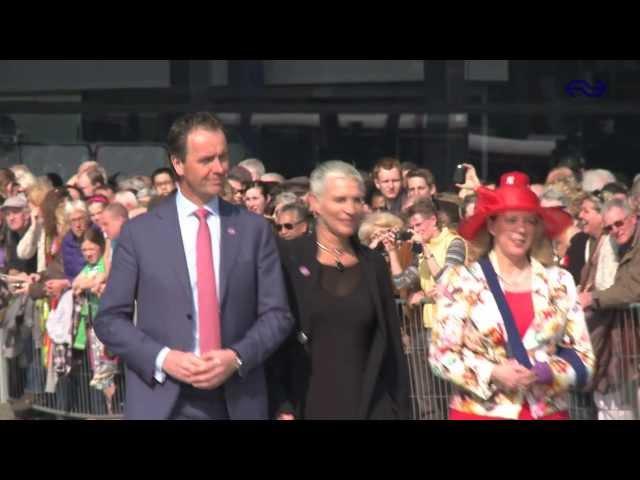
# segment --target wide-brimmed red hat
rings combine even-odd
[[[473,240],[486,224],[487,219],[495,215],[508,211],[524,211],[536,213],[543,221],[546,235],[552,238],[556,237],[572,224],[572,216],[558,207],[541,207],[539,199],[529,186],[529,177],[521,172],[510,172],[501,176],[499,187],[493,190],[481,186],[476,190],[477,200],[474,215],[462,221],[458,231],[466,240]]]

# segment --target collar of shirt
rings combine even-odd
[[[180,189],[178,187],[177,192],[176,203],[179,217],[186,218],[184,217],[194,216],[195,212],[200,208],[197,205],[183,195]],[[216,196],[204,205],[204,208],[208,210],[213,216],[219,216],[219,198]]]

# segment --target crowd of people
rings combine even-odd
[[[620,310],[640,301],[640,226],[640,177],[627,185],[609,172],[560,161],[542,184],[532,184],[523,172],[504,172],[497,184],[482,184],[472,164],[462,164],[463,177],[452,192],[439,192],[439,180],[426,168],[391,157],[379,160],[370,173],[338,160],[321,164],[307,177],[286,178],[253,157],[231,167],[223,126],[213,115],[190,114],[175,122],[168,139],[171,164],[146,175],[114,177],[95,161],[84,162],[66,182],[53,172],[36,178],[23,164],[0,170],[0,246],[3,353],[24,377],[24,395],[12,403],[15,411],[29,410],[39,392],[55,393],[61,410],[70,410],[80,365],[92,372],[89,384],[95,414],[113,413],[116,378],[124,373],[127,384],[126,418],[408,419],[410,373],[405,356],[410,347],[426,338],[430,352],[421,360],[452,386],[449,419],[568,419],[570,391],[593,406],[593,418],[628,418],[634,408],[617,394],[627,380],[614,360],[621,343],[639,343],[621,330]],[[398,300],[423,315],[420,337],[403,330],[396,306]]]

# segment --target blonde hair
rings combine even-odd
[[[36,182],[36,178],[33,174],[28,167],[22,164],[13,165],[10,169],[14,172],[16,179],[16,183],[25,191],[31,188]]]
[[[551,241],[544,233],[544,226],[542,222],[539,222],[529,254],[544,266],[547,267],[554,265],[553,245]],[[494,247],[493,238],[485,226],[479,231],[474,239],[467,241],[468,247],[468,259],[467,263],[471,264],[477,261],[482,257],[487,255]]]
[[[585,196],[585,193],[577,182],[574,177],[563,177],[551,183],[546,185],[542,197],[551,200],[556,200],[563,204],[562,206],[567,209],[572,216],[577,216],[580,210],[582,202]]]
[[[70,227],[70,223],[66,214],[66,202],[61,202],[55,210],[55,214],[56,224],[59,236],[64,236],[68,231]]]
[[[52,188],[50,183],[43,180],[39,179],[27,190],[27,197],[28,201],[38,207],[41,206],[47,194]]]
[[[400,229],[403,228],[404,224],[403,220],[397,216],[387,212],[376,212],[365,217],[358,231],[358,238],[362,244],[368,245],[372,236],[376,229],[389,229],[396,228]]]
[[[62,204],[64,209],[64,214],[66,218],[66,222],[69,223],[70,216],[76,211],[80,211],[84,213],[88,218],[89,212],[86,203],[82,200],[67,200]]]

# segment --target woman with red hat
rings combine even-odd
[[[468,265],[450,268],[439,280],[443,294],[437,299],[437,314],[432,336],[429,359],[434,372],[454,384],[456,392],[451,401],[449,418],[460,420],[489,419],[532,419],[553,420],[568,419],[568,389],[586,384],[592,374],[594,356],[582,309],[578,302],[575,283],[570,273],[554,265],[548,240],[558,235],[571,224],[572,218],[559,208],[543,208],[534,192],[529,187],[529,178],[519,171],[502,175],[499,187],[495,191],[480,186],[476,191],[478,198],[475,213],[461,224],[458,232],[470,242],[470,252],[478,260]]]

